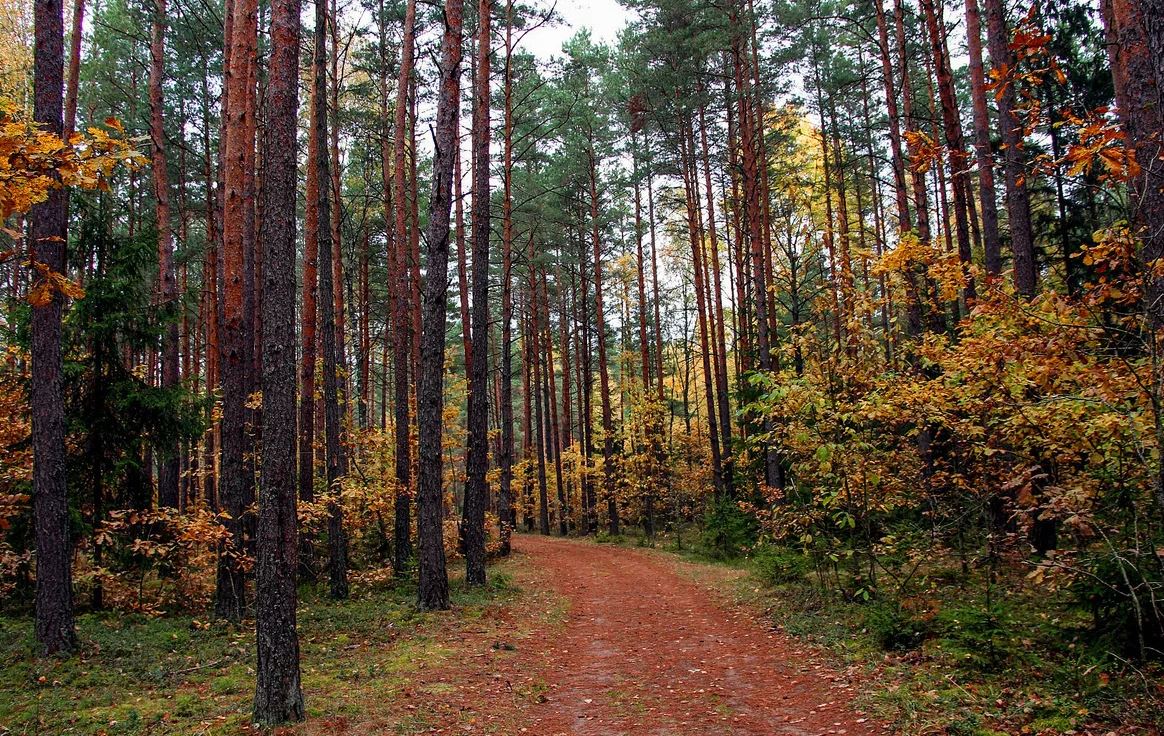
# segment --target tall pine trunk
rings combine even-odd
[[[320,311],[323,385],[326,497],[328,512],[328,572],[330,593],[333,599],[344,599],[348,596],[347,565],[347,541],[340,498],[340,485],[344,471],[344,449],[341,443],[342,419],[339,390],[339,351],[335,291],[334,249],[332,239],[330,165],[327,111],[320,107],[312,133],[315,137],[318,166],[318,300]],[[313,94],[317,100],[326,100],[326,69],[328,10],[327,0],[316,0],[313,70]]]
[[[65,418],[62,376],[62,317],[65,296],[54,288],[47,303],[32,305],[31,330],[31,386],[33,470],[33,500],[37,556],[35,616],[36,637],[45,655],[71,651],[76,647],[66,475]],[[63,65],[63,12],[61,0],[37,0],[34,12],[34,119],[48,131],[59,136],[63,133],[62,103]],[[51,273],[64,275],[66,268],[67,200],[63,189],[50,189],[44,201],[31,210],[31,258],[34,264],[42,264]],[[33,267],[32,284],[47,277]]]
[[[954,201],[954,214],[958,253],[963,267],[963,296],[968,306],[975,296],[975,285],[970,271],[972,252],[968,221],[970,182],[968,175],[969,160],[963,142],[963,135],[954,86],[953,75],[946,48],[945,27],[940,8],[933,0],[921,0],[927,26],[938,89],[944,133],[948,151]]]
[[[1164,162],[1160,154],[1164,131],[1164,112],[1161,108],[1161,97],[1164,86],[1164,4],[1160,0],[1107,0],[1102,4],[1109,37],[1114,43],[1109,51],[1120,118],[1139,167],[1139,173],[1129,184],[1136,224],[1144,245],[1143,260],[1149,264],[1164,256]],[[1164,280],[1153,279],[1148,295],[1148,311],[1157,327],[1164,323]],[[1164,497],[1164,484],[1159,491]]]
[[[468,423],[464,530],[467,585],[481,585],[485,583],[485,543],[484,514],[488,491],[486,477],[488,462],[488,327],[489,312],[488,297],[490,218],[490,94],[490,18],[492,11],[492,0],[480,0],[478,8],[479,25],[473,118],[473,205],[471,221],[472,259],[472,346],[473,354],[468,384]]]
[[[506,53],[504,73],[504,98],[502,238],[501,309],[500,402],[501,443],[498,461],[500,468],[498,508],[501,555],[508,555],[511,547],[511,535],[516,524],[512,484],[515,447],[512,386],[513,378],[512,333],[513,304],[512,285],[513,204],[512,197],[513,148],[512,70],[513,40],[512,0],[506,4]]]
[[[319,170],[320,155],[317,130],[320,123],[319,117],[326,114],[326,101],[317,97],[317,89],[313,78],[309,98],[309,129],[307,151],[304,214],[304,249],[302,263],[302,280],[301,329],[302,351],[300,370],[298,485],[300,501],[311,503],[315,498],[316,382],[318,335],[318,267],[320,219],[319,214],[321,180]],[[315,578],[313,540],[308,533],[301,537],[301,572],[309,579]]]
[[[234,0],[229,43],[223,124],[224,186],[222,263],[223,267],[223,321],[220,367],[222,377],[221,472],[219,491],[222,509],[229,517],[225,524],[231,535],[219,555],[216,596],[216,615],[234,621],[241,620],[246,608],[245,583],[242,564],[247,542],[245,516],[253,486],[246,462],[246,406],[252,349],[245,304],[248,212],[254,202],[247,196],[248,164],[253,164],[253,139],[251,135],[247,59],[254,50],[257,12],[254,0]]]
[[[174,264],[174,246],[170,218],[169,184],[165,142],[163,89],[166,12],[166,0],[154,0],[155,9],[151,27],[149,91],[152,154],[151,161],[154,183],[158,261],[157,294],[160,306],[167,310],[178,309],[178,294]],[[159,464],[158,483],[158,504],[164,507],[177,508],[179,504],[179,454],[177,445],[162,450]],[[163,389],[174,390],[179,385],[179,341],[177,316],[169,313],[162,344],[161,385]]]
[[[981,16],[977,0],[966,0],[966,30],[968,41],[969,68],[981,207],[985,266],[989,280],[996,278],[1001,274],[1001,248],[994,171],[994,161],[990,133],[990,118],[988,109],[981,34]]]
[[[263,333],[262,337],[263,457],[258,503],[256,571],[256,638],[257,656],[254,722],[266,725],[303,720],[305,713],[300,681],[299,650],[296,621],[297,493],[295,473],[296,435],[295,275],[292,268],[265,268],[261,302]],[[300,15],[300,0],[274,0],[271,9],[271,52],[265,104],[263,147],[263,213],[259,229],[266,264],[294,264],[296,245],[297,130]]]
[[[441,82],[435,126],[434,180],[429,206],[429,220],[425,240],[427,247],[427,274],[422,305],[421,363],[418,367],[418,420],[419,442],[418,486],[418,532],[419,572],[418,601],[421,608],[427,610],[447,609],[449,605],[449,591],[443,537],[442,435],[443,427],[443,388],[452,180],[458,142],[462,21],[462,0],[447,0],[444,10],[445,28],[442,41]]]
[[[999,125],[1003,148],[1007,212],[1008,212],[1015,285],[1018,293],[1028,298],[1035,296],[1036,280],[1030,207],[1023,153],[1023,127],[1015,111],[1017,101],[1016,76],[1010,73],[1009,78],[997,80],[996,84],[1001,85],[996,94],[999,110]],[[1010,35],[1007,27],[1005,3],[1001,0],[983,0],[987,19],[987,34],[992,66],[996,72],[1013,71],[1014,57],[1010,47]]]
[[[888,27],[882,0],[874,0],[877,30],[878,49],[880,57],[889,129],[889,137],[892,169],[894,178],[894,192],[900,233],[908,232],[912,228],[905,177],[905,166],[902,151],[901,127],[894,81],[893,67],[889,44]]]
[[[409,240],[407,227],[408,203],[405,180],[408,99],[412,73],[416,11],[415,0],[407,0],[394,114],[393,175],[394,227],[389,256],[390,269],[389,282],[393,340],[395,470],[394,573],[402,576],[412,555],[410,507],[411,473],[409,364],[412,353],[412,326],[409,316],[409,290],[407,268]]]
[[[588,160],[591,231],[591,240],[595,293],[595,329],[600,385],[600,394],[603,434],[603,489],[607,504],[608,528],[611,535],[619,534],[619,519],[614,468],[614,435],[607,353],[602,280],[603,276],[599,213],[599,198],[597,186],[597,172],[598,162],[591,142],[587,152]]]

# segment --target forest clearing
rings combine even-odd
[[[748,734],[1153,735],[1164,720],[1164,0],[101,0],[0,0],[0,736],[11,734]]]

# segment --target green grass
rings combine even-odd
[[[157,618],[104,611],[78,616],[79,653],[71,658],[38,658],[29,617],[0,616],[0,734],[100,735],[133,734],[236,734],[248,724],[254,685],[254,628],[207,621],[206,616],[172,615]],[[399,692],[419,665],[438,663],[452,652],[438,643],[434,629],[450,622],[449,615],[420,613],[413,605],[414,590],[402,588],[368,593],[344,602],[333,602],[311,590],[303,590],[299,613],[303,682],[309,717],[354,717]],[[496,572],[485,589],[467,590],[455,580],[452,590],[456,621],[481,617],[487,606],[509,599],[516,591],[505,572]],[[422,724],[401,724],[401,733],[415,732]]]
[[[869,680],[860,704],[895,726],[902,733],[943,733],[968,736],[990,736],[1000,733],[1059,734],[1088,727],[1109,730],[1123,724],[1141,724],[1150,729],[1164,726],[1163,691],[1151,684],[1159,669],[1149,664],[1146,678],[1111,654],[1091,645],[1082,617],[1037,589],[1024,590],[1017,583],[987,617],[983,595],[972,586],[934,586],[925,590],[930,612],[915,619],[886,619],[876,603],[849,603],[811,583],[811,575],[773,578],[771,560],[748,559],[749,574],[731,583],[736,600],[765,610],[769,618],[787,634],[818,646],[842,664],[857,667]],[[886,626],[920,631],[898,650],[886,649]]]

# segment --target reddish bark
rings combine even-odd
[[[591,241],[595,294],[595,328],[600,385],[600,393],[603,433],[603,487],[607,505],[608,527],[611,535],[619,534],[619,517],[616,494],[614,468],[614,436],[606,342],[602,279],[602,253],[599,214],[599,198],[597,186],[597,172],[598,162],[591,142],[587,150],[591,229]]]
[[[158,271],[157,288],[159,305],[166,309],[176,309],[178,294],[173,258],[174,248],[172,232],[168,169],[165,150],[163,85],[166,12],[166,0],[154,0],[155,7],[151,28],[149,90],[150,111],[151,161],[153,174],[156,218]],[[164,507],[177,508],[179,504],[179,459],[178,446],[167,448],[159,461],[158,486],[158,504]],[[161,369],[161,387],[172,390],[179,385],[179,324],[172,315],[163,338]]]
[[[978,171],[985,263],[988,279],[997,277],[1001,272],[1001,248],[994,171],[994,161],[990,133],[990,122],[987,100],[981,36],[981,16],[977,0],[965,0],[966,10],[966,30],[968,41],[969,69]]]
[[[66,89],[64,105],[64,120],[63,131],[66,138],[75,131],[81,52],[81,46],[83,38],[83,23],[85,12],[85,0],[74,0]],[[164,18],[164,9],[159,15]]]
[[[410,509],[411,493],[409,383],[409,363],[412,353],[412,324],[409,317],[409,291],[407,270],[408,234],[407,229],[406,160],[407,110],[415,41],[416,0],[407,0],[394,114],[393,172],[394,228],[389,257],[390,266],[389,291],[392,307],[394,393],[395,477],[396,481],[394,539],[395,549],[393,570],[397,574],[403,574],[412,555]]]
[[[223,323],[220,366],[222,372],[221,471],[219,491],[222,510],[230,515],[226,525],[231,536],[219,556],[216,595],[216,615],[231,620],[241,620],[246,608],[244,578],[241,563],[244,546],[245,513],[253,497],[253,488],[245,465],[246,443],[246,403],[253,345],[248,331],[245,299],[247,250],[251,243],[247,236],[248,223],[253,224],[253,210],[248,183],[253,181],[253,131],[253,96],[249,91],[248,57],[252,56],[256,41],[257,8],[254,0],[233,0],[233,20],[228,41],[230,59],[226,71],[223,128],[224,145],[223,276]]]
[[[1160,104],[1164,76],[1164,8],[1160,0],[1108,0],[1103,4],[1109,37],[1114,41],[1110,53],[1120,118],[1141,171],[1130,183],[1135,218],[1144,246],[1143,259],[1150,264],[1164,256],[1164,161],[1160,154],[1164,129],[1164,114]],[[1164,321],[1164,283],[1157,279],[1149,290],[1148,309],[1157,325]],[[1157,488],[1158,495],[1164,495],[1164,481]]]
[[[972,253],[968,217],[970,184],[968,174],[969,162],[963,141],[962,125],[959,116],[952,71],[946,46],[945,27],[940,8],[936,6],[935,0],[920,0],[925,16],[938,86],[944,134],[948,152],[954,199],[954,215],[959,258],[963,266],[964,279],[963,296],[968,304],[975,298],[975,286],[970,271]]]

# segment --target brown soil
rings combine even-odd
[[[523,593],[515,604],[488,610],[481,621],[455,625],[437,638],[456,653],[437,664],[422,668],[381,716],[358,725],[333,721],[306,724],[308,733],[474,733],[543,736],[688,736],[869,735],[884,731],[853,704],[857,687],[813,653],[692,578],[709,568],[683,564],[671,556],[577,541],[522,535],[515,539],[515,560],[508,565]]]
[[[551,586],[570,601],[569,617],[558,641],[548,644],[554,653],[547,677],[552,686],[546,703],[534,713],[533,734],[684,736],[690,734],[776,735],[871,734],[880,730],[851,706],[855,690],[803,648],[758,621],[749,612],[725,605],[696,583],[676,573],[675,562],[665,557],[631,550],[545,538],[522,537],[517,546],[545,571]]]

